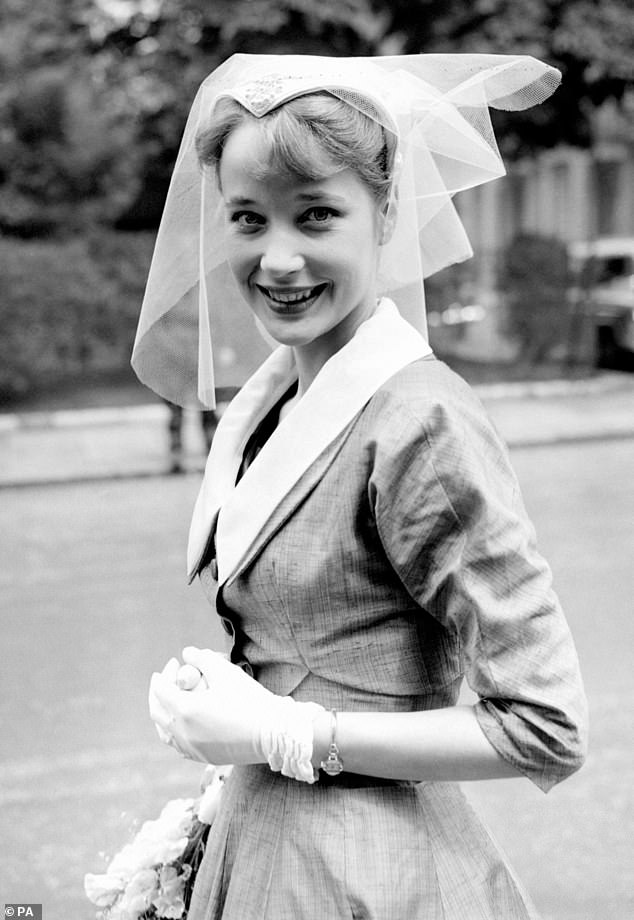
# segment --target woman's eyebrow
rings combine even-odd
[[[311,202],[326,199],[334,203],[340,203],[342,204],[346,202],[346,198],[342,196],[333,193],[325,189],[317,189],[310,192],[304,192],[297,195],[297,199],[301,201]]]
[[[226,206],[251,206],[255,204],[253,200],[247,197],[239,196],[235,196],[230,198],[225,201]]]
[[[335,194],[325,189],[317,189],[310,192],[304,192],[300,193],[296,196],[296,200],[303,202],[309,203],[326,200],[333,203],[345,204],[347,200],[344,196]],[[253,199],[243,196],[234,196],[225,200],[226,207],[242,207],[253,206],[257,203]]]

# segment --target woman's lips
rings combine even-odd
[[[317,298],[327,287],[326,282],[311,287],[297,288],[278,288],[266,287],[260,284],[256,285],[258,289],[265,297],[270,306],[277,312],[286,313],[292,313],[301,312],[313,303]]]

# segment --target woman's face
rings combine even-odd
[[[218,172],[226,211],[226,242],[230,268],[248,304],[274,340],[309,353],[321,365],[351,338],[358,325],[373,313],[376,302],[376,276],[381,218],[377,203],[364,182],[349,168],[324,179],[308,182],[277,174],[262,174],[262,164],[267,162],[266,144],[256,123],[246,122],[234,130],[226,141]]]

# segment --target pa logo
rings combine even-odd
[[[10,918],[10,920],[18,920],[18,918],[24,918],[24,920],[42,920],[42,904],[5,904],[5,909],[4,914],[5,918]]]

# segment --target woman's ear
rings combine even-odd
[[[400,152],[397,147],[394,152],[394,158],[391,167],[391,172],[390,185],[388,197],[382,209],[382,222],[379,242],[381,246],[385,245],[390,242],[394,231],[398,214],[398,208],[399,186],[403,160]],[[396,138],[392,139],[396,144]]]
[[[397,217],[397,202],[392,196],[384,208],[382,214],[382,221],[379,242],[381,246],[385,245],[390,242],[394,231]]]

